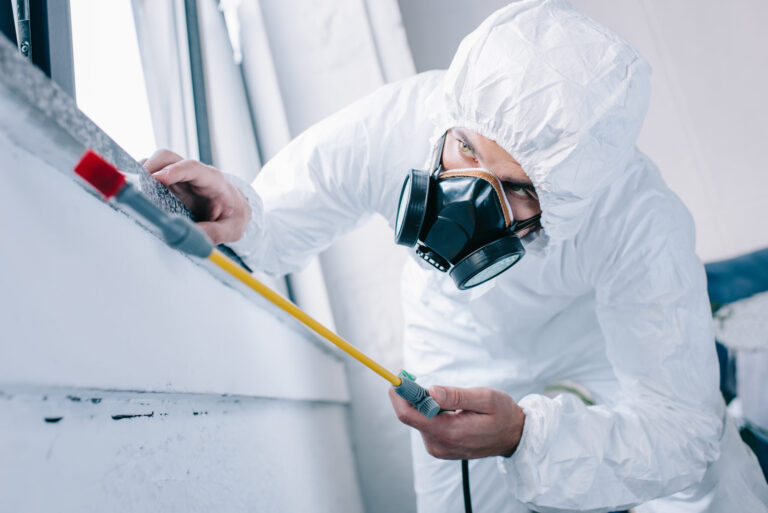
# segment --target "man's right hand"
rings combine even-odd
[[[244,195],[217,169],[193,160],[185,160],[180,156],[168,150],[162,149],[157,151],[148,159],[144,159],[140,162],[158,181],[164,185],[188,207],[198,221],[197,226],[205,232],[215,244],[234,242],[242,237],[251,216],[251,209]]]

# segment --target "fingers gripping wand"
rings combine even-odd
[[[159,230],[164,240],[169,246],[196,257],[205,258],[321,336],[391,383],[397,393],[428,418],[436,416],[441,409],[425,388],[415,383],[415,377],[403,371],[395,375],[338,335],[320,323],[298,307],[258,280],[214,247],[209,238],[188,219],[169,214],[152,203],[130,184],[116,168],[89,149],[75,167],[75,172],[104,196],[129,207]]]

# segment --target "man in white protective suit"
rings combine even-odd
[[[415,254],[404,270],[405,364],[446,411],[429,420],[393,393],[391,399],[399,419],[414,428],[412,451],[419,512],[463,511],[462,490],[456,459],[469,459],[475,512],[613,511],[637,506],[638,512],[768,512],[768,489],[751,452],[742,442],[720,396],[711,318],[703,267],[694,250],[694,227],[687,209],[665,184],[655,166],[635,145],[649,100],[649,66],[627,42],[560,0],[523,0],[497,11],[462,42],[448,70],[424,73],[384,87],[307,130],[266,165],[251,188],[209,167],[162,150],[144,165],[206,221],[199,224],[216,243],[227,242],[251,267],[278,275],[295,271],[370,213],[380,213],[399,231],[398,207],[407,170],[436,164],[442,172],[494,185],[500,180],[498,207],[512,220],[534,220],[515,232],[526,252],[516,265],[481,284],[461,291],[454,275],[440,272]],[[544,395],[548,384],[573,381],[590,394],[594,406],[571,394]]]

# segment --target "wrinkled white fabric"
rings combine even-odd
[[[423,167],[431,152],[427,144],[452,125],[469,128],[497,142],[521,163],[536,187],[542,204],[544,233],[529,244],[525,258],[479,293],[457,290],[449,276],[409,261],[403,276],[406,366],[425,385],[488,386],[506,391],[523,405],[526,417],[522,440],[512,458],[490,458],[471,462],[474,511],[607,511],[643,504],[637,511],[768,511],[768,491],[753,456],[739,440],[720,399],[712,325],[702,266],[694,252],[694,228],[687,210],[664,183],[654,165],[634,147],[648,103],[650,67],[626,42],[561,1],[523,1],[496,12],[462,43],[448,71],[426,73],[386,87],[308,130],[265,166],[249,194],[254,217],[244,238],[233,246],[251,266],[279,275],[296,269],[371,212],[383,215],[393,224],[401,184],[407,169]],[[412,444],[419,512],[462,512],[460,463],[431,458],[416,433]],[[548,383],[565,380],[581,383],[599,402],[590,408],[568,395],[551,399],[539,394]]]

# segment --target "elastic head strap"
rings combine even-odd
[[[529,228],[533,228],[535,230],[541,228],[540,220],[541,216],[541,212],[529,218],[516,222],[513,227],[513,233],[517,233]]]

